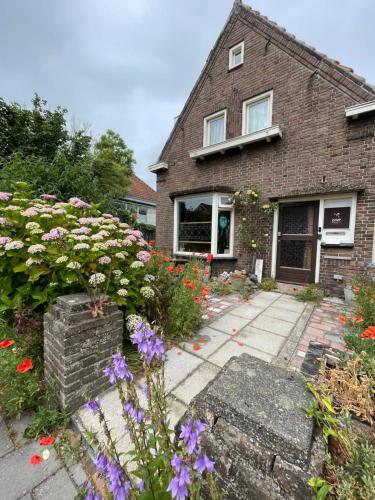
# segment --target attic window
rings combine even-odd
[[[242,42],[236,45],[229,50],[229,69],[232,69],[242,64],[243,64],[244,58],[244,41],[242,41]]]

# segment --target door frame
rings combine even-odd
[[[289,268],[284,268],[284,266],[280,266],[281,255],[282,227],[281,229],[282,221],[280,216],[279,217],[277,232],[276,268],[276,279],[282,282],[300,284],[302,285],[315,282],[316,272],[316,257],[318,240],[319,210],[319,200],[301,200],[296,202],[284,202],[280,203],[280,214],[281,214],[284,208],[291,207],[296,208],[304,206],[310,206],[313,210],[313,226],[310,234],[283,235],[285,240],[292,240],[311,241],[312,245],[311,250],[311,264],[309,269]],[[284,277],[280,275],[284,273]]]
[[[353,197],[353,203],[352,207],[353,213],[353,231],[355,227],[356,218],[357,193],[353,191],[347,191],[349,192],[344,192],[302,197],[293,197],[280,199],[279,203],[305,202],[312,201],[319,201],[318,227],[323,227],[324,207],[324,200],[340,199],[347,195]],[[279,206],[274,211],[273,222],[272,241],[271,264],[271,277],[276,279],[277,251],[278,226],[279,222]],[[321,244],[321,240],[318,239],[316,249],[315,281],[315,283],[319,283],[320,277]],[[375,258],[375,235],[374,237],[374,260]],[[374,226],[374,235],[375,233],[375,224]]]

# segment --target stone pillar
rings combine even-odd
[[[73,294],[57,298],[56,304],[51,306],[49,310],[44,316],[44,357],[46,382],[53,384],[56,389],[59,402],[66,411],[71,412],[80,407],[87,397],[94,397],[109,387],[108,379],[103,375],[103,370],[114,353],[120,351],[122,346],[123,324],[123,314],[114,303],[108,303],[105,307],[105,316],[93,318],[89,309],[90,300],[87,294]]]
[[[212,382],[199,394],[193,399],[186,413],[177,425],[177,434],[182,423],[193,414],[205,422],[208,430],[202,435],[201,447],[215,463],[215,469],[219,488],[225,500],[244,499],[265,500],[276,499],[305,500],[315,497],[307,484],[308,478],[322,474],[325,447],[322,437],[316,431],[313,419],[308,418],[303,409],[309,405],[312,399],[305,389],[301,378],[281,368],[267,363],[257,358],[244,354],[239,357],[231,359]],[[203,492],[202,498],[210,498],[207,493]]]

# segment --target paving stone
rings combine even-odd
[[[272,355],[257,350],[246,345],[240,346],[237,341],[230,341],[209,357],[209,361],[217,365],[218,366],[223,367],[228,360],[233,357],[241,355],[242,353],[246,353],[253,356],[268,362],[271,362],[273,358]]]
[[[191,375],[181,384],[172,392],[175,396],[186,404],[189,404],[192,399],[200,392],[202,391],[211,380],[213,380],[220,370],[219,367],[213,365],[210,363],[206,362],[199,366],[195,372]]]
[[[184,342],[183,349],[195,354],[197,356],[206,359],[223,344],[230,339],[230,335],[220,332],[209,327],[206,327],[199,330],[195,339],[190,342]],[[200,349],[198,350],[194,350],[194,345],[199,345]],[[206,339],[204,343],[199,340],[202,338]]]
[[[33,418],[33,414],[25,412],[20,419],[12,419],[10,423],[10,427],[15,433],[14,438],[17,446],[21,446],[29,442],[29,440],[23,437],[23,433],[27,427],[31,424]]]
[[[274,318],[269,316],[265,312],[256,318],[251,324],[253,326],[262,330],[268,331],[286,337],[288,336],[294,327],[294,324],[283,320]]]
[[[37,465],[33,466],[29,464],[30,457],[34,454],[40,454],[42,450],[40,446],[37,442],[32,441],[28,444],[9,453],[0,460],[0,481],[1,489],[0,496],[1,500],[14,500],[23,496],[30,492],[32,489],[58,470],[61,466],[57,459],[54,449],[49,450],[51,451],[49,459]],[[10,480],[12,471],[17,471],[17,480]]]
[[[33,496],[35,500],[73,500],[77,492],[77,490],[69,476],[65,468],[61,468],[57,473],[50,477],[45,481],[33,490]]]
[[[297,311],[288,310],[282,307],[284,306],[278,306],[278,302],[276,302],[265,311],[267,315],[276,319],[279,319],[290,322],[295,323],[301,315],[301,312]]]
[[[5,423],[1,417],[0,418],[0,458],[2,457],[14,449],[13,443],[12,442],[8,434],[8,429]]]
[[[18,500],[33,500],[31,494],[29,493],[23,496]]]
[[[257,316],[264,311],[264,307],[258,306],[256,306],[251,303],[252,304],[246,304],[239,306],[234,309],[231,310],[230,314],[241,317],[246,318],[250,320],[254,319]]]
[[[170,411],[169,414],[170,422],[170,426],[173,430],[177,423],[181,418],[187,410],[187,406],[181,402],[176,400],[175,400],[173,396],[171,396],[169,402],[170,400],[169,407]]]
[[[86,481],[87,481],[87,476],[81,464],[77,463],[78,464],[75,464],[69,468],[69,472],[75,484],[79,487]]]
[[[234,329],[238,331],[250,322],[248,319],[235,316],[229,313],[227,313],[220,318],[209,325],[210,327],[225,333],[232,334]]]
[[[302,312],[305,307],[305,304],[291,297],[290,297],[283,296],[276,301],[273,305],[287,310],[298,312]]]
[[[255,328],[251,326],[246,326],[240,333],[235,336],[235,340],[240,341],[251,347],[272,355],[277,355],[285,341],[285,338],[278,335]]]
[[[170,392],[204,361],[203,360],[187,352],[183,352],[180,356],[176,353],[182,351],[174,347],[167,352],[167,360],[165,364],[165,383],[166,391]]]
[[[252,305],[261,307],[265,308],[269,306],[279,298],[279,294],[278,293],[276,298],[272,295],[265,295],[265,292],[261,292],[260,294],[251,299],[251,303]],[[268,292],[271,293],[273,292]]]

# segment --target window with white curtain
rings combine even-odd
[[[244,41],[242,41],[242,42],[236,45],[229,50],[229,69],[231,69],[238,66],[242,64],[244,60]]]
[[[243,117],[242,134],[244,135],[256,132],[272,126],[272,103],[273,93],[271,91],[243,102]]]
[[[226,110],[224,110],[209,116],[204,119],[204,146],[208,146],[219,143],[225,140],[226,136]]]

